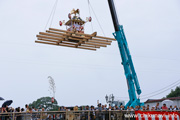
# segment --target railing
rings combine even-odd
[[[135,114],[134,111],[122,111],[116,110],[112,111],[112,110],[110,111],[57,111],[39,112],[27,112],[29,113],[23,112],[16,112],[0,113],[0,120],[134,120],[136,119],[132,116]],[[178,111],[179,112],[180,114],[180,111]]]

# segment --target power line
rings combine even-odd
[[[145,99],[156,96],[169,90],[174,87],[178,86],[180,84],[177,84],[173,86],[172,87],[165,90],[156,94],[143,98],[140,98],[142,99],[140,100]]]
[[[147,96],[154,93],[158,92],[162,90],[167,89],[167,87],[169,87],[175,84],[178,85],[176,84],[180,84],[180,79],[176,81],[169,85],[158,90],[144,95],[141,96],[144,96],[142,97]]]
[[[180,79],[177,80],[178,80],[167,86],[160,89],[156,91],[149,93],[149,94],[143,95],[144,98],[141,99],[145,99],[149,97],[144,97],[144,96],[148,96],[148,95],[153,94],[153,95],[151,95],[150,97],[158,95],[180,84]],[[117,98],[121,98],[124,99],[124,98],[127,99],[128,97],[117,97]],[[153,93],[157,93],[157,94],[153,94]],[[164,91],[161,91],[161,90],[164,90]],[[172,87],[170,87],[171,85]],[[161,92],[159,92],[160,90]],[[159,93],[157,93],[158,91]],[[175,85],[174,84],[175,84]],[[172,85],[173,85],[173,86]],[[168,88],[167,87],[168,87]],[[170,88],[169,87],[170,87]],[[165,89],[165,90],[164,89]],[[142,96],[141,97],[142,97]]]

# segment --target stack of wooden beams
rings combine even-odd
[[[76,48],[84,49],[89,50],[95,50],[101,47],[107,47],[107,45],[111,45],[111,42],[117,40],[113,38],[104,37],[95,35],[98,33],[94,32],[93,34],[87,34],[81,33],[74,31],[69,31],[52,28],[48,28],[50,29],[45,31],[47,32],[39,32],[39,35],[37,35],[37,40],[34,42],[38,43],[54,45],[61,46]]]

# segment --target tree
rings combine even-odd
[[[54,103],[51,102],[51,97],[42,97],[38,99],[37,100],[32,102],[32,103],[29,104],[29,107],[34,107],[38,109],[46,108],[44,109],[47,111],[57,111],[59,107],[58,104],[57,100],[55,99],[54,98]]]
[[[180,97],[180,86],[177,86],[174,91],[173,88],[170,93],[166,96],[166,98],[175,97]]]

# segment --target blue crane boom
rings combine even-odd
[[[144,103],[140,103],[140,99],[138,98],[137,97],[136,92],[138,95],[138,97],[141,93],[141,91],[137,76],[135,70],[132,60],[131,56],[126,39],[123,28],[123,26],[119,24],[113,0],[108,0],[109,5],[112,18],[115,30],[115,33],[113,33],[114,36],[117,41],[121,56],[122,60],[122,65],[123,65],[126,78],[128,87],[129,98],[129,102],[127,103],[125,107],[130,106],[134,107],[138,105],[140,105],[140,106]]]

